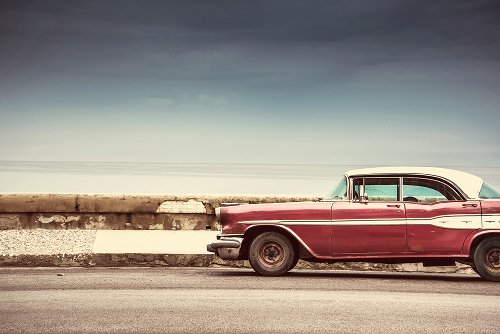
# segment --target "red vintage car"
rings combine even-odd
[[[217,208],[216,212],[221,229],[216,242],[207,245],[207,250],[226,260],[248,259],[252,267],[257,273],[267,276],[279,276],[294,268],[299,259],[312,262],[339,262],[356,261],[386,263],[408,263],[423,262],[424,266],[453,265],[457,262],[468,264],[481,276],[491,281],[500,281],[500,193],[480,178],[465,172],[440,168],[383,167],[362,169],[349,171],[343,176],[338,185],[326,198],[316,202],[234,205]]]

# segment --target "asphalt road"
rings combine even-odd
[[[323,271],[293,271],[286,276],[278,278],[266,278],[257,276],[249,269],[132,268],[120,269],[92,268],[56,268],[52,269],[0,269],[0,333],[382,333],[500,333],[500,283],[486,282],[475,276],[463,275],[341,272]]]

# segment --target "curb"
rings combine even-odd
[[[135,253],[108,254],[100,253],[92,254],[87,253],[83,254],[26,255],[10,256],[0,256],[0,267],[218,267],[251,268],[248,261],[225,261],[214,255],[200,254],[157,254]],[[375,271],[396,272],[409,272],[456,274],[476,274],[469,266],[459,264],[455,266],[439,267],[423,267],[421,263],[407,264],[387,264],[356,262],[320,263],[311,263],[300,260],[294,269],[327,270],[350,270],[371,272]]]
[[[227,262],[213,255],[201,254],[158,254],[136,253],[123,253],[119,254],[113,253],[86,253],[84,254],[62,254],[40,255],[18,255],[12,256],[4,255],[0,256],[0,267],[119,267],[128,266],[151,267],[209,267],[213,266],[234,267],[251,267],[243,261],[235,261]]]

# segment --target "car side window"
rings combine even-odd
[[[442,182],[433,179],[413,177],[405,177],[403,180],[403,201],[409,202],[434,203],[453,200],[460,200],[462,199],[458,193],[450,186]]]
[[[399,201],[399,178],[381,177],[361,177],[359,178],[353,178],[353,200],[359,200],[361,195],[362,197],[365,193],[368,197],[368,201]]]

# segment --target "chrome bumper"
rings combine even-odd
[[[242,238],[237,238],[233,237],[229,238],[224,238],[224,236],[217,236],[218,241],[211,243],[207,245],[207,251],[212,252],[219,256],[221,258],[225,260],[236,260],[239,256]]]

